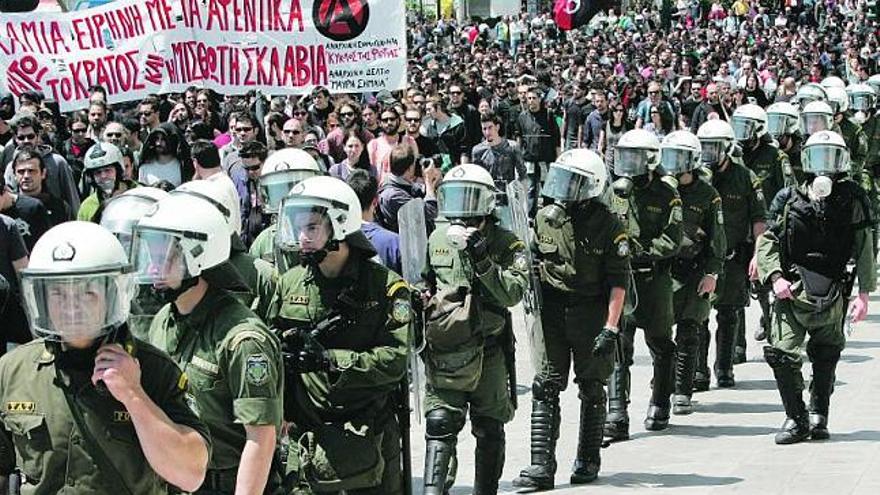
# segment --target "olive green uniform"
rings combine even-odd
[[[812,363],[813,377],[811,384],[810,419],[811,427],[816,420],[827,426],[828,408],[835,378],[835,368],[845,344],[843,329],[848,293],[845,266],[848,259],[856,259],[855,275],[858,279],[860,292],[869,293],[876,289],[876,278],[870,228],[872,224],[869,202],[859,185],[850,180],[835,182],[831,196],[825,199],[821,215],[802,213],[816,206],[807,197],[804,188],[794,194],[786,205],[780,221],[758,239],[758,275],[767,284],[777,272],[792,284],[793,299],[778,299],[775,304],[769,343],[765,350],[765,359],[772,368],[788,418],[802,425],[806,422],[806,410],[802,397],[801,352],[806,334],[811,335],[806,349]],[[833,284],[827,301],[823,303],[816,298],[816,288],[811,298],[807,276],[811,272]]]
[[[869,164],[870,152],[868,136],[866,130],[849,117],[845,117],[842,121],[834,125],[834,130],[842,136],[850,153],[851,175],[856,182],[863,188],[868,196],[872,208],[871,215],[875,222],[880,218],[880,191],[874,176],[874,168]],[[876,223],[873,227],[873,248],[876,253],[878,234]],[[869,120],[866,125],[872,124]],[[878,133],[877,129],[872,133]]]
[[[438,292],[467,290],[481,310],[476,325],[467,325],[466,333],[456,346],[442,347],[426,335],[428,346],[423,354],[427,381],[425,404],[427,444],[425,486],[442,494],[444,484],[450,486],[454,481],[454,473],[447,474],[447,466],[455,448],[458,433],[464,426],[466,414],[470,408],[472,431],[476,438],[475,463],[476,472],[475,493],[494,493],[503,466],[504,452],[504,424],[512,419],[514,408],[508,385],[508,365],[504,347],[511,337],[510,316],[507,308],[519,303],[527,286],[528,263],[524,244],[515,235],[491,222],[482,230],[487,242],[488,259],[475,266],[466,253],[452,248],[447,239],[448,222],[440,221],[428,241],[427,278]]]
[[[695,176],[689,185],[680,184],[678,189],[682,202],[683,216],[681,249],[673,264],[673,304],[676,326],[676,377],[675,394],[690,397],[693,389],[693,380],[699,344],[699,333],[702,323],[707,320],[711,307],[708,297],[698,294],[699,285],[706,274],[720,275],[727,249],[720,195],[709,183]]]
[[[674,366],[675,346],[672,339],[673,318],[671,264],[681,245],[683,213],[675,179],[661,177],[654,175],[644,188],[635,187],[625,204],[616,199],[616,204],[621,204],[623,211],[615,207],[615,212],[622,216],[629,236],[632,253],[631,264],[635,283],[636,303],[634,312],[624,318],[621,334],[622,360],[615,364],[609,388],[609,414],[606,430],[606,436],[628,438],[628,418],[627,408],[630,386],[630,371],[633,361],[635,329],[640,326],[645,332],[645,339],[653,358],[653,387],[651,399],[651,411],[655,408],[668,411],[674,384]]]
[[[262,231],[257,237],[251,245],[248,252],[252,257],[264,260],[274,265],[277,265],[276,260],[277,253],[275,249],[275,240],[277,232],[277,223],[273,223]],[[284,251],[285,264],[281,269],[288,269],[299,264],[299,257],[297,253],[293,251]]]
[[[343,490],[349,494],[401,494],[400,431],[394,413],[394,394],[406,372],[408,351],[408,324],[411,318],[410,290],[398,275],[370,259],[376,253],[365,248],[352,247],[347,261],[338,278],[328,278],[311,266],[296,266],[281,276],[268,310],[268,320],[274,328],[295,328],[308,330],[335,313],[345,315],[346,324],[315,337],[330,355],[330,371],[302,372],[287,370],[285,418],[292,423],[289,430],[290,448],[287,468],[288,482],[296,486],[294,493],[327,492]],[[362,246],[370,245],[364,236]]]
[[[188,315],[178,314],[175,304],[168,304],[157,313],[150,329],[151,343],[168,352],[187,374],[190,382],[190,394],[188,398],[190,406],[208,426],[215,443],[205,483],[200,490],[206,493],[232,493],[235,488],[236,477],[246,439],[245,425],[262,426],[266,425],[281,426],[283,376],[279,342],[255,315],[227,291],[209,286],[203,298]]]
[[[0,426],[7,431],[15,447],[15,464],[23,476],[22,494],[96,494],[119,495],[121,489],[114,480],[120,480],[132,494],[168,494],[168,485],[151,467],[144,454],[130,416],[123,405],[105,391],[101,392],[91,383],[95,350],[79,353],[81,359],[71,359],[72,354],[66,354],[63,365],[56,346],[39,339],[17,348],[0,359]],[[180,370],[166,354],[143,342],[134,341],[135,355],[142,369],[141,384],[145,392],[174,423],[192,428],[205,438],[206,444],[210,445],[208,429],[189,408],[185,399],[187,380]],[[81,413],[87,430],[85,435],[71,411],[66,394]],[[103,455],[93,450],[93,444],[102,449]],[[112,467],[105,466],[105,458],[112,462]],[[118,478],[111,474],[113,469],[118,473]],[[7,459],[0,459],[0,464],[5,464]]]
[[[559,393],[567,388],[569,372],[572,367],[581,402],[580,431],[576,464],[593,464],[598,470],[605,417],[605,385],[614,365],[613,353],[606,356],[593,354],[594,341],[606,324],[610,293],[613,288],[626,289],[630,278],[629,261],[630,246],[626,230],[616,216],[597,199],[566,206],[566,216],[559,220],[551,220],[550,208],[561,208],[555,205],[547,206],[538,211],[536,218],[536,250],[539,263],[543,305],[541,315],[546,357],[545,369],[537,371],[532,387],[531,444],[531,466],[522,472],[523,483],[552,481],[556,468],[555,449],[560,421]]]
[[[736,157],[729,159],[727,167],[724,171],[716,171],[711,182],[721,197],[727,252],[722,271],[717,284],[715,297],[712,301],[717,311],[716,354],[715,372],[719,376],[733,380],[732,354],[740,318],[739,310],[749,304],[748,264],[754,251],[752,237],[754,223],[765,221],[766,213],[762,183],[755,173],[744,166]],[[695,382],[698,386],[702,382],[708,385],[709,375],[707,359],[710,338],[708,330],[704,324],[701,335]]]
[[[872,216],[875,222],[874,228],[874,248],[876,253],[878,249],[878,227],[877,222],[880,222],[880,116],[875,113],[868,118],[863,127],[867,143],[867,148],[864,166],[864,175],[870,178],[872,182],[873,192],[869,198],[872,206]]]

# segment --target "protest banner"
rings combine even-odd
[[[49,98],[58,101],[63,112],[85,107],[90,85],[105,86],[110,103],[141,99],[151,93],[181,92],[191,85],[209,88],[224,94],[242,94],[255,89],[271,94],[302,94],[321,84],[336,93],[403,89],[406,81],[405,9],[403,0],[119,0],[96,8],[66,13],[5,14],[0,21],[0,64],[7,69],[0,73],[0,87],[17,95],[29,90],[43,91]]]

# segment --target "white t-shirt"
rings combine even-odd
[[[237,234],[240,235],[242,230],[241,211],[238,194],[235,185],[229,176],[225,173],[221,172],[210,176],[204,180],[220,185],[225,192],[224,193],[227,197],[226,203],[232,206],[231,210],[231,222],[234,227]]]
[[[181,172],[181,166],[178,160],[174,160],[166,163],[153,162],[141,164],[138,169],[138,182],[149,186],[153,186],[157,183],[164,180],[167,181],[176,187],[180,185],[182,181]]]

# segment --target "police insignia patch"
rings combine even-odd
[[[617,253],[619,257],[626,257],[630,255],[630,250],[628,240],[623,240],[618,243],[617,248]]]
[[[245,373],[247,382],[253,385],[260,386],[265,384],[269,378],[269,365],[268,358],[263,354],[256,354],[249,356],[246,360],[246,366]]]
[[[412,316],[411,311],[411,305],[409,300],[405,298],[396,298],[392,305],[391,315],[394,321],[401,323],[409,323]]]
[[[678,222],[682,222],[683,220],[683,212],[681,206],[673,206],[672,213],[672,217],[673,221]]]
[[[724,225],[723,214],[722,210],[719,208],[717,211],[717,224],[720,225]]]
[[[517,270],[517,271],[526,272],[529,270],[528,261],[527,257],[524,252],[519,252],[515,257],[513,263],[513,268]]]

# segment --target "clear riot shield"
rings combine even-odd
[[[413,400],[410,401],[418,422],[421,418],[421,394],[423,374],[419,357],[426,344],[424,337],[424,317],[421,290],[426,287],[421,275],[427,260],[427,232],[424,211],[424,201],[417,197],[405,204],[398,212],[398,218],[402,271],[402,276],[411,287],[412,291],[412,306],[414,314],[410,328],[409,376]]]
[[[527,245],[526,254],[528,259],[529,269],[528,277],[529,285],[523,296],[523,312],[530,345],[530,358],[536,374],[545,371],[546,363],[546,350],[540,314],[541,302],[540,284],[533,269],[534,263],[528,214],[528,194],[520,181],[512,181],[506,186],[507,206],[508,212],[505,216],[510,219],[511,231]]]

